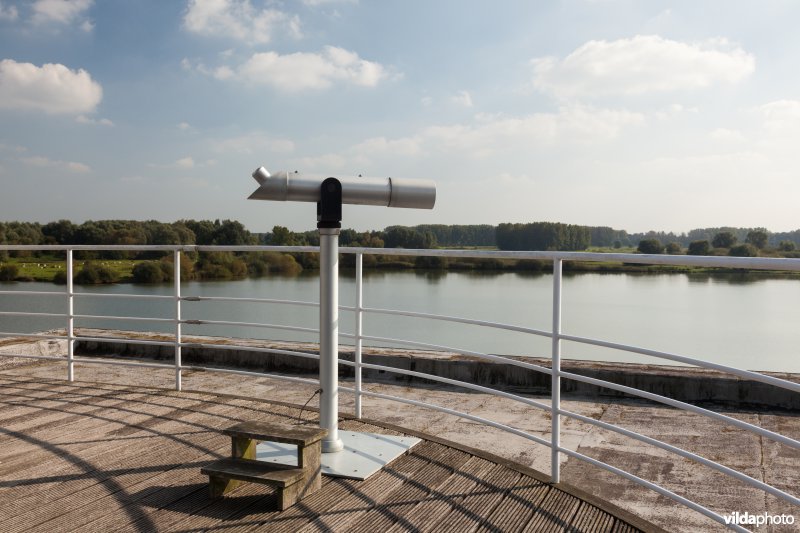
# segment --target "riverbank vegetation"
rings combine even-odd
[[[679,234],[659,232],[633,234],[607,227],[595,227],[546,222],[524,224],[391,226],[381,230],[361,232],[343,228],[339,245],[349,247],[427,249],[440,248],[571,251],[590,251],[594,252],[753,257],[800,257],[800,231],[773,233],[761,228],[705,228]],[[319,244],[317,231],[295,232],[277,225],[268,233],[252,233],[237,221],[182,220],[172,223],[118,220],[88,221],[81,224],[61,220],[45,224],[18,222],[0,223],[0,244],[123,245],[268,245],[315,246]],[[233,279],[279,273],[290,275],[319,268],[317,253],[189,252],[181,255],[181,278],[187,280]],[[171,282],[174,276],[173,254],[168,252],[101,250],[97,251],[75,251],[74,281],[85,285],[120,282],[155,283]],[[433,271],[546,271],[551,269],[550,262],[534,260],[416,257],[389,254],[364,255],[364,268],[369,269],[411,269]],[[64,252],[16,250],[0,252],[0,281],[49,281],[67,283]],[[717,269],[608,262],[565,262],[566,271],[619,272],[703,272]],[[354,268],[355,255],[342,254],[341,268]]]

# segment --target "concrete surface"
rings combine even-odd
[[[698,415],[637,400],[619,399],[589,399],[565,395],[562,408],[638,432],[697,453],[796,495],[800,492],[800,452]],[[757,531],[800,531],[800,509],[696,463],[626,437],[565,417],[562,421],[562,445],[631,472],[723,514],[735,512],[792,514],[798,522],[792,527],[760,527]],[[493,453],[544,472],[550,472],[550,449],[522,438],[469,421],[430,410],[378,399],[364,398],[364,416],[421,431]],[[724,527],[666,498],[615,475],[579,461],[562,457],[562,480],[606,500],[673,532],[721,531]],[[369,391],[411,398],[467,412],[519,428],[543,438],[550,439],[550,413],[493,396],[462,391],[440,385],[375,382],[364,385]],[[184,371],[185,390],[204,390],[301,404],[317,405],[314,385],[292,384],[266,377],[250,377],[201,371]],[[174,370],[133,369],[129,367],[77,364],[76,379],[168,388],[174,387]],[[720,410],[727,414],[800,440],[800,411]],[[45,378],[65,379],[67,367],[61,362],[1,359],[5,364],[0,371]],[[1,346],[0,352],[50,354],[64,348],[63,341],[31,342],[16,346]],[[339,413],[353,413],[353,397],[342,393]],[[529,396],[548,404],[550,396]],[[353,387],[352,381],[344,379],[341,386]]]
[[[627,363],[615,363],[562,359],[562,370],[568,372],[646,391],[690,403],[712,402],[735,408],[777,408],[800,411],[800,394],[760,382],[744,379],[728,373],[698,367]],[[419,372],[491,387],[499,386],[532,394],[550,394],[550,375],[510,364],[471,357],[451,352],[365,347],[362,356],[362,362]],[[185,342],[203,343],[207,346],[185,346],[182,350],[184,363],[205,366],[221,365],[264,372],[318,373],[317,360],[273,353],[268,358],[261,353],[236,348],[218,349],[207,345],[231,345],[247,347],[260,347],[318,353],[318,345],[314,343],[286,342],[194,336],[185,336]],[[175,349],[171,346],[128,344],[116,341],[76,341],[76,352],[101,355],[111,353],[119,355],[173,360]],[[603,398],[637,398],[622,392],[569,379],[562,379],[562,392],[586,397]],[[80,336],[156,339],[172,341],[173,337],[160,334],[128,331],[80,328]],[[363,372],[365,379],[377,378],[382,380],[407,381],[408,377],[395,374],[382,374],[366,368]],[[505,357],[550,368],[550,360],[530,357]],[[340,359],[354,361],[353,346],[340,345]],[[800,383],[800,374],[772,373],[766,375]],[[340,365],[341,377],[353,377],[353,367]]]

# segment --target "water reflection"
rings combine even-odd
[[[563,292],[563,333],[681,354],[749,369],[800,372],[800,348],[795,339],[800,293],[800,280],[776,278],[761,274],[726,273],[638,274],[598,272],[565,272]],[[408,270],[400,271],[373,269],[364,271],[364,306],[413,311],[499,322],[549,331],[552,323],[552,274],[543,272]],[[367,313],[364,318],[365,334],[427,342],[487,353],[545,357],[550,353],[550,339],[488,328]],[[188,281],[181,286],[183,296],[222,296],[318,302],[319,294],[318,272],[307,270],[295,276],[270,274],[262,278],[220,281]],[[184,318],[266,323],[316,328],[318,324],[317,307],[279,306],[272,303],[207,302],[184,302]],[[171,300],[155,301],[77,297],[75,314],[93,315],[171,317],[175,307]],[[185,333],[281,340],[314,341],[315,335],[274,329],[204,325],[186,325]],[[65,294],[47,297],[4,295],[0,300],[0,311],[67,312]],[[664,364],[661,360],[566,342],[562,350],[565,358],[640,362]],[[0,331],[26,333],[65,326],[66,319],[0,316]],[[172,284],[142,285],[120,284],[116,285],[75,287],[78,293],[120,293],[173,295]],[[170,332],[172,323],[123,322],[80,318],[78,326]],[[339,292],[341,305],[353,306],[355,290],[354,269],[342,269]],[[19,282],[2,285],[3,290],[18,290],[63,292],[65,287],[42,283]],[[353,312],[341,312],[341,332],[353,332]]]

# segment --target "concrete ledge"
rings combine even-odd
[[[735,408],[800,410],[800,394],[766,384],[743,379],[716,370],[659,365],[562,360],[562,370],[643,390],[693,404],[713,403]],[[515,392],[546,395],[550,393],[550,375],[512,365],[483,360],[454,353],[384,348],[366,348],[363,353],[363,362],[429,374]],[[221,349],[185,346],[182,351],[182,362],[187,365],[217,366],[267,372],[318,374],[318,360],[288,355],[251,352],[244,349]],[[139,357],[167,360],[174,359],[174,348],[170,346],[133,345],[111,340],[107,341],[76,341],[76,355]],[[318,344],[186,336],[184,342],[291,350],[318,354]],[[562,382],[562,393],[589,398],[632,398],[628,394],[564,378]],[[126,337],[140,339],[171,341],[172,337],[154,333],[81,329],[79,335],[97,337]],[[437,382],[381,371],[363,369],[364,380],[414,384]],[[800,374],[780,373],[764,373],[778,378],[800,383]],[[340,346],[340,358],[353,361],[353,347]],[[550,359],[514,357],[518,359],[548,367]],[[340,365],[340,378],[353,378],[353,367]]]

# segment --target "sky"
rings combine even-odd
[[[566,0],[562,1],[368,0],[0,0],[0,220],[32,221],[122,219],[233,219],[260,233],[280,224],[299,231],[315,228],[315,205],[246,200],[257,185],[250,175],[258,166],[318,175],[423,178],[437,182],[437,202],[433,211],[345,205],[343,226],[364,230],[399,224],[489,224],[543,221],[610,227],[635,232],[657,230],[680,232],[699,227],[765,227],[776,232],[799,229],[800,171],[800,3],[791,1],[684,1]]]

